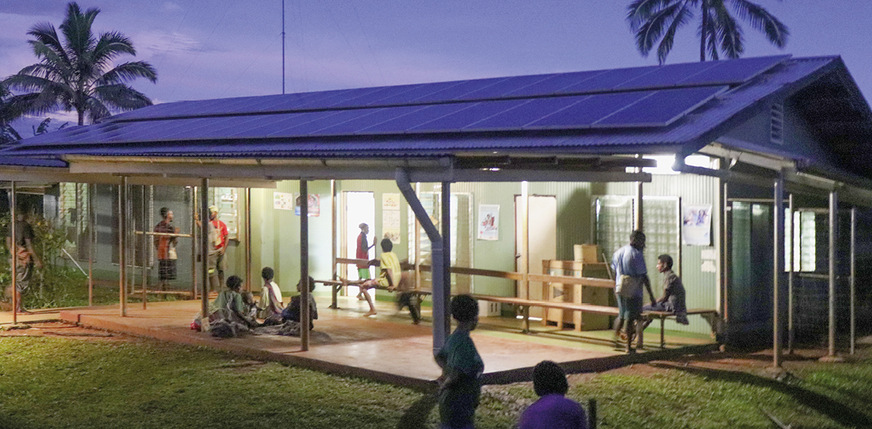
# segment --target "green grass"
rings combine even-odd
[[[0,428],[156,427],[241,427],[360,428],[435,427],[437,418],[433,394],[354,378],[329,375],[279,364],[244,360],[225,353],[146,340],[123,341],[111,340],[82,341],[75,339],[43,337],[0,338]],[[760,409],[764,409],[795,428],[871,427],[872,361],[865,350],[862,358],[851,364],[804,363],[790,370],[793,375],[783,382],[752,373],[703,369],[693,366],[639,366],[605,373],[572,376],[569,396],[586,404],[588,397],[599,401],[600,428],[668,428],[773,427]],[[503,386],[486,386],[477,415],[477,428],[507,428],[513,425],[524,408],[536,399],[529,382]]]

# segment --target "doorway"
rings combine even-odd
[[[356,258],[357,239],[360,233],[359,224],[366,223],[369,227],[369,233],[367,237],[369,246],[375,243],[375,213],[374,192],[347,191],[342,193],[342,200],[344,208],[344,215],[343,230],[341,234],[342,240],[342,255],[347,258]],[[343,265],[340,272],[345,271],[343,277],[353,280],[361,279],[355,266]],[[349,286],[346,291],[349,295],[357,295],[357,287]],[[369,249],[367,260],[375,257],[375,246]],[[368,267],[371,275],[367,278],[372,278],[372,267]]]
[[[556,259],[557,217],[556,209],[557,205],[556,196],[548,195],[542,196],[538,195],[528,196],[529,216],[525,228],[522,195],[515,195],[515,224],[516,272],[525,272],[523,265],[529,260],[529,274],[543,275],[543,260],[551,260]],[[541,282],[529,282],[529,287],[522,282],[518,282],[517,288],[519,297],[535,300],[543,300],[543,286]],[[542,308],[530,308],[530,315],[534,317],[542,317],[543,313]],[[529,259],[525,253],[523,235],[527,231]]]

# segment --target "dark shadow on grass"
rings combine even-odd
[[[401,417],[396,427],[398,429],[417,429],[425,427],[427,419],[431,411],[438,402],[438,396],[434,393],[426,393],[417,401],[409,407]]]
[[[800,403],[826,416],[844,426],[853,427],[872,427],[872,417],[851,408],[828,397],[797,386],[743,372],[720,370],[706,368],[678,366],[660,363],[650,363],[656,367],[682,371],[699,376],[729,382],[747,384],[770,389],[791,396]]]

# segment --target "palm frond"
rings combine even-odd
[[[102,86],[95,88],[95,97],[99,99],[105,104],[122,111],[131,110],[152,105],[151,100],[145,95],[129,86],[122,84],[115,84]]]
[[[35,42],[41,43],[43,45],[54,52],[66,62],[69,63],[70,61],[64,49],[63,43],[62,43],[57,34],[55,27],[49,23],[40,23],[33,26],[27,34],[35,38],[30,42],[33,47]],[[40,57],[39,53],[34,52],[37,57]]]
[[[92,56],[92,61],[101,67],[105,67],[109,65],[113,59],[122,54],[127,54],[135,56],[136,52],[130,39],[120,32],[109,32],[101,34],[94,48]]]
[[[635,33],[637,48],[645,57],[650,52],[656,41],[660,39],[667,27],[675,17],[681,5],[679,2],[662,9],[657,12],[649,19],[643,23],[641,27]]]
[[[653,15],[657,12],[673,3],[684,3],[680,0],[634,0],[627,8],[626,18],[629,23],[632,30],[636,31]]]
[[[658,47],[658,61],[660,65],[664,64],[668,55],[671,50],[674,43],[674,38],[677,31],[681,26],[688,24],[693,17],[693,13],[688,8],[685,3],[678,12],[669,27],[663,35],[662,39]]]
[[[726,57],[735,59],[740,57],[744,52],[743,32],[736,21],[728,12],[725,8],[721,8],[716,11],[717,36],[720,46],[720,50]]]
[[[774,45],[780,48],[785,48],[790,33],[787,27],[783,23],[761,6],[755,3],[745,0],[730,0],[731,5],[736,12],[740,19],[750,24],[755,30],[763,32],[769,41]]]
[[[94,20],[101,10],[94,8],[87,9],[84,14],[75,2],[70,2],[68,6],[67,14],[60,28],[67,41],[66,46],[67,50],[79,57],[91,50],[96,42],[91,29]]]
[[[128,62],[120,64],[111,70],[107,71],[101,78],[96,81],[97,86],[98,85],[124,83],[140,77],[145,78],[154,83],[157,81],[157,72],[150,63],[142,61],[137,61],[133,62]]]

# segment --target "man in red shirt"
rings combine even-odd
[[[217,252],[217,259],[216,268],[218,273],[219,285],[224,285],[224,276],[225,266],[224,257],[227,247],[227,238],[229,234],[226,224],[218,218],[218,207],[213,205],[209,207],[210,213],[210,220],[213,227],[217,231],[217,235],[213,243],[214,248]]]

